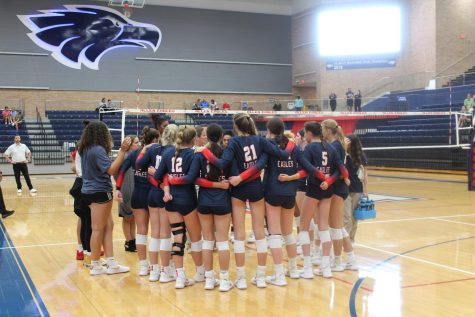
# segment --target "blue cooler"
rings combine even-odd
[[[368,198],[363,196],[360,200],[358,206],[354,211],[353,215],[356,220],[361,220],[372,219],[376,217],[376,212],[374,204],[374,201]]]

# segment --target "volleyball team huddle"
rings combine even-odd
[[[111,193],[108,186],[96,186],[98,176],[91,173],[104,174],[104,180],[117,173],[115,199],[122,203],[121,188],[125,172],[132,167],[134,171],[134,186],[131,201],[137,231],[135,239],[139,262],[139,276],[148,276],[150,281],[174,282],[178,289],[204,281],[204,288],[210,290],[218,287],[221,292],[234,288],[247,289],[245,257],[246,246],[245,242],[246,234],[245,222],[246,206],[250,207],[257,258],[257,267],[250,281],[260,289],[272,284],[285,287],[287,277],[311,279],[316,275],[331,279],[333,271],[358,270],[350,236],[344,227],[344,201],[349,195],[350,173],[355,173],[354,167],[347,168],[349,159],[346,153],[346,142],[340,126],[333,119],[320,122],[306,122],[304,128],[296,136],[285,134],[283,121],[276,117],[268,121],[266,138],[259,136],[252,118],[246,112],[233,116],[234,136],[223,141],[223,130],[219,125],[211,124],[203,130],[208,142],[202,146],[195,146],[195,140],[201,137],[192,126],[178,126],[171,124],[154,129],[144,128],[141,140],[133,136],[124,139],[116,159],[112,163],[104,157],[111,149],[101,145],[100,134],[110,134],[103,122],[91,122],[85,128],[77,150],[81,156],[83,181],[82,194],[91,209],[92,221],[91,252],[91,275],[111,274],[128,272],[129,268],[118,264],[112,254]],[[190,279],[185,273],[183,261],[187,239],[191,240],[190,253],[196,268],[194,276]],[[231,281],[229,273],[230,259],[229,233],[232,222],[234,230],[234,253],[237,279]],[[266,277],[266,264],[269,248],[274,262],[273,274]],[[219,277],[213,268],[213,253],[216,248],[218,253]],[[297,240],[303,256],[303,269],[297,266]],[[102,246],[106,252],[106,266],[99,261]],[[286,249],[288,266],[284,268],[283,245]],[[299,233],[294,235],[294,219]],[[342,250],[346,252],[346,260],[342,260]]]

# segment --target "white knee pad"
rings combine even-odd
[[[296,216],[298,217],[294,217],[296,226],[299,227],[300,227],[300,216]]]
[[[331,240],[330,231],[328,230],[323,230],[325,231],[321,231],[319,232],[320,238],[320,239],[322,243],[331,242]]]
[[[256,240],[256,247],[257,253],[267,253],[268,246],[267,241],[266,239],[262,239],[260,240]]]
[[[345,228],[343,227],[341,230],[343,238],[348,238],[349,236],[349,235]]]
[[[227,241],[220,241],[216,242],[216,243],[218,251],[225,251],[229,250],[229,242]]]
[[[277,249],[282,248],[282,236],[280,235],[270,235],[268,239],[268,244],[271,249]]]
[[[288,245],[296,244],[296,240],[294,235],[293,234],[289,234],[289,235],[284,236],[285,244]]]
[[[299,241],[301,245],[308,245],[310,244],[310,240],[308,231],[300,231],[299,234]]]
[[[147,243],[147,235],[137,234],[136,235],[136,245],[146,245]]]
[[[343,238],[342,232],[341,229],[337,229],[331,228],[329,229],[330,235],[332,240],[342,240]]]
[[[203,241],[201,240],[194,242],[191,243],[191,252],[201,252],[202,250],[202,245]]]
[[[315,228],[316,230],[316,226],[314,220],[314,219],[311,219],[309,226],[309,231],[316,231]]]
[[[152,238],[150,239],[149,250],[151,252],[158,252],[160,248],[160,239]]]
[[[170,239],[168,238],[164,239],[160,239],[160,250],[163,251],[171,251],[172,249],[172,243]]]
[[[210,240],[203,240],[202,247],[203,250],[207,250],[212,251],[214,248],[214,242],[216,241]]]
[[[245,242],[241,240],[235,240],[234,243],[234,253],[245,253]]]

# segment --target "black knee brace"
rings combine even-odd
[[[184,256],[184,252],[186,240],[186,227],[184,222],[180,222],[182,223],[178,223],[170,224],[170,225],[172,229],[172,233],[174,236],[174,241],[171,247],[176,247],[180,250],[176,250],[172,249],[171,253],[172,257],[173,255]],[[181,242],[176,241],[176,236],[178,235],[182,235]]]

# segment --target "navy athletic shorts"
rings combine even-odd
[[[148,209],[148,198],[150,187],[147,187],[143,188],[135,185],[131,200],[131,207],[134,209]]]
[[[154,208],[163,208],[165,207],[165,203],[163,200],[164,195],[164,191],[161,189],[156,187],[152,187],[149,192],[148,195],[148,206]]]
[[[247,183],[237,187],[233,187],[231,190],[231,197],[236,198],[242,201],[250,200],[248,202],[255,202],[259,201],[264,198],[264,186],[260,179]]]
[[[333,187],[331,186],[326,190],[322,190],[319,185],[314,185],[316,184],[309,183],[307,186],[306,196],[319,200],[332,198],[333,192]]]
[[[280,207],[287,209],[290,209],[295,207],[296,199],[295,201],[295,196],[291,196],[271,195],[266,195],[265,197],[265,201],[269,204],[273,206]]]

